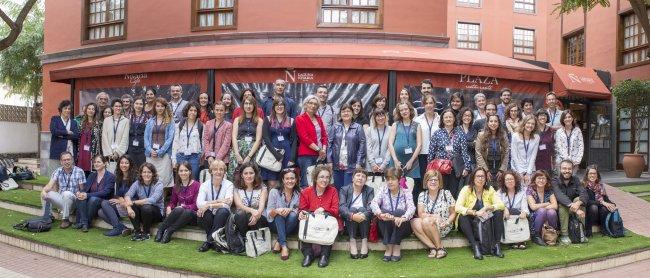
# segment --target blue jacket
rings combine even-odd
[[[52,116],[50,122],[51,141],[49,158],[59,160],[62,152],[66,151],[68,141],[71,140],[73,141],[73,150],[78,149],[74,147],[79,137],[80,132],[77,123],[74,119],[70,118],[71,126],[71,130],[74,134],[68,134],[66,127],[62,120],[60,116]],[[77,154],[72,154],[75,156]]]
[[[175,126],[173,121],[168,124],[166,128],[164,144],[160,148],[158,151],[158,156],[161,157],[167,154],[171,155],[171,148],[174,136],[175,130]],[[153,149],[153,144],[152,135],[154,126],[156,122],[156,117],[152,117],[152,118],[148,120],[146,126],[144,136],[145,156],[150,157]]]
[[[289,97],[285,94],[284,96],[286,113],[289,117],[294,118],[298,115],[298,108],[295,101]],[[273,103],[273,94],[272,92],[270,97],[266,97],[263,103],[262,104],[262,108],[265,116],[270,116],[272,111]]]
[[[340,157],[340,150],[343,138],[345,138],[347,146],[348,160],[347,170],[349,171],[353,170],[357,167],[365,167],[366,151],[366,145],[365,134],[362,127],[356,123],[351,124],[346,134],[344,134],[344,124],[339,122],[335,124],[330,131],[328,138],[327,159],[329,163],[332,163],[334,168],[338,170],[338,165]]]
[[[104,176],[98,185],[96,191],[91,192],[90,189],[92,185],[97,179],[97,172],[92,172],[86,180],[86,184],[81,191],[87,193],[87,198],[94,197],[103,199],[107,199],[111,196],[113,192],[113,188],[115,181],[115,175],[108,171],[105,171]]]

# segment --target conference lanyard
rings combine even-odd
[[[530,142],[532,138],[529,138],[528,142],[526,142],[525,136],[523,139],[524,143],[525,153],[525,158],[527,162],[528,160],[528,153]]]
[[[246,202],[249,204],[246,206],[251,207],[252,205],[252,200],[254,192],[255,191],[251,191],[251,195],[252,196],[248,197],[247,191],[244,190],[245,199],[249,202]]]
[[[210,180],[211,194],[212,198],[211,199],[212,201],[216,200],[214,191],[213,182],[211,178]],[[217,192],[216,197],[218,199],[220,192],[222,188],[222,184],[221,183]]]
[[[382,142],[385,136],[386,126],[384,126],[383,131],[380,135],[378,127],[376,130],[377,132],[377,135],[379,143],[378,149],[379,151],[379,156],[381,159],[382,147]]]
[[[118,128],[119,125],[122,119],[122,117],[121,116],[117,122],[117,124],[115,124],[115,120],[113,117],[113,125],[114,123],[113,130],[113,143],[117,142],[116,141],[116,135]]]
[[[402,190],[398,189],[398,192],[396,200],[395,205],[393,205],[392,198],[391,194],[389,189],[386,190],[388,190],[389,202],[391,206],[391,211],[394,212],[398,208],[400,196],[401,196],[401,191]]]
[[[62,168],[60,175],[62,174],[63,176],[63,182],[64,182],[66,186],[65,189],[70,189],[71,187],[72,175],[74,171],[74,168],[68,176],[68,177],[66,180],[66,175],[64,170]]]
[[[411,125],[410,123],[407,130],[406,126],[402,120],[402,126],[405,133],[406,138],[407,142],[407,146],[411,147],[410,146],[410,137]]]
[[[146,198],[149,198],[150,197],[151,189],[151,185],[147,186],[143,186],[143,191],[145,192],[146,196]],[[147,189],[148,187],[148,191]]]
[[[431,211],[428,212],[430,213],[434,213],[435,209],[435,207],[439,198],[440,192],[443,189],[439,190],[435,198],[434,197],[434,202]],[[426,193],[427,198],[426,202],[427,208],[428,206],[430,199],[428,191]]]
[[[432,128],[434,120],[433,119],[430,123],[427,117],[426,116],[425,114],[424,117],[426,121],[429,128],[429,133],[431,138],[432,134]]]
[[[186,146],[186,151],[189,150],[189,146],[190,138],[192,132],[197,123],[197,121],[196,119],[192,127],[189,129],[186,128],[186,139],[187,137]]]
[[[571,137],[573,133],[573,129],[568,135],[566,132],[566,130],[564,130],[565,136],[566,136],[567,146],[567,155],[570,155],[571,153]]]

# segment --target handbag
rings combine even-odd
[[[274,172],[279,172],[282,167],[282,159],[276,160],[275,156],[269,150],[267,145],[263,145],[257,153],[255,158],[255,162],[261,167]],[[280,149],[282,150],[277,150],[280,154],[284,155],[284,150]]]
[[[377,216],[373,217],[370,223],[368,239],[369,242],[375,243],[379,241],[379,237],[378,222],[377,224],[378,218],[376,217]]]
[[[369,187],[373,188],[375,192],[379,192],[382,188],[386,186],[386,180],[384,176],[380,173],[371,173],[367,179],[366,183]]]
[[[557,242],[558,234],[557,230],[556,230],[548,224],[544,224],[542,228],[542,238],[545,243],[550,246],[555,246]]]
[[[15,179],[9,178],[0,183],[0,189],[1,187],[2,191],[6,191],[16,189],[20,186],[13,180]]]
[[[320,213],[318,214],[309,213],[306,219],[300,221],[299,226],[299,232],[298,234],[299,240],[308,243],[323,245],[333,245],[338,232],[338,222],[336,218],[332,216]]]
[[[447,159],[433,159],[427,166],[427,171],[432,170],[436,170],[440,172],[441,174],[446,175],[451,174],[453,168],[452,165],[452,161]]]
[[[106,170],[112,173],[115,173],[117,167],[117,163],[116,160],[110,159],[109,160]]]
[[[256,230],[250,230],[246,233],[245,246],[247,256],[254,258],[258,257],[270,251],[271,249],[271,236],[270,229],[267,227]]]
[[[504,222],[504,232],[502,240],[501,238],[501,243],[506,244],[520,243],[530,240],[530,235],[528,221],[527,219],[520,219],[518,215],[510,215]]]

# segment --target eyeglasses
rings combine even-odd
[[[475,175],[475,178],[479,178],[483,179],[487,177],[484,175]]]

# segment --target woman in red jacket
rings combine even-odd
[[[297,163],[301,171],[300,184],[302,188],[308,186],[307,173],[307,168],[313,165],[318,161],[323,161],[326,157],[327,142],[328,141],[326,128],[321,119],[316,113],[319,106],[319,101],[317,97],[313,95],[308,95],[303,101],[303,107],[304,113],[296,117],[295,121],[298,140]]]
[[[335,187],[330,184],[332,172],[331,167],[324,165],[318,165],[312,173],[312,179],[315,184],[301,191],[299,206],[300,213],[298,218],[302,220],[306,219],[309,212],[314,214],[323,213],[336,217],[339,223],[339,231],[342,226],[341,220],[339,216],[339,202],[338,193]],[[309,267],[314,259],[314,256],[311,243],[302,242],[302,252],[304,256],[302,267]],[[329,262],[329,257],[332,246],[321,245],[321,256],[317,266],[322,268],[327,266]]]

